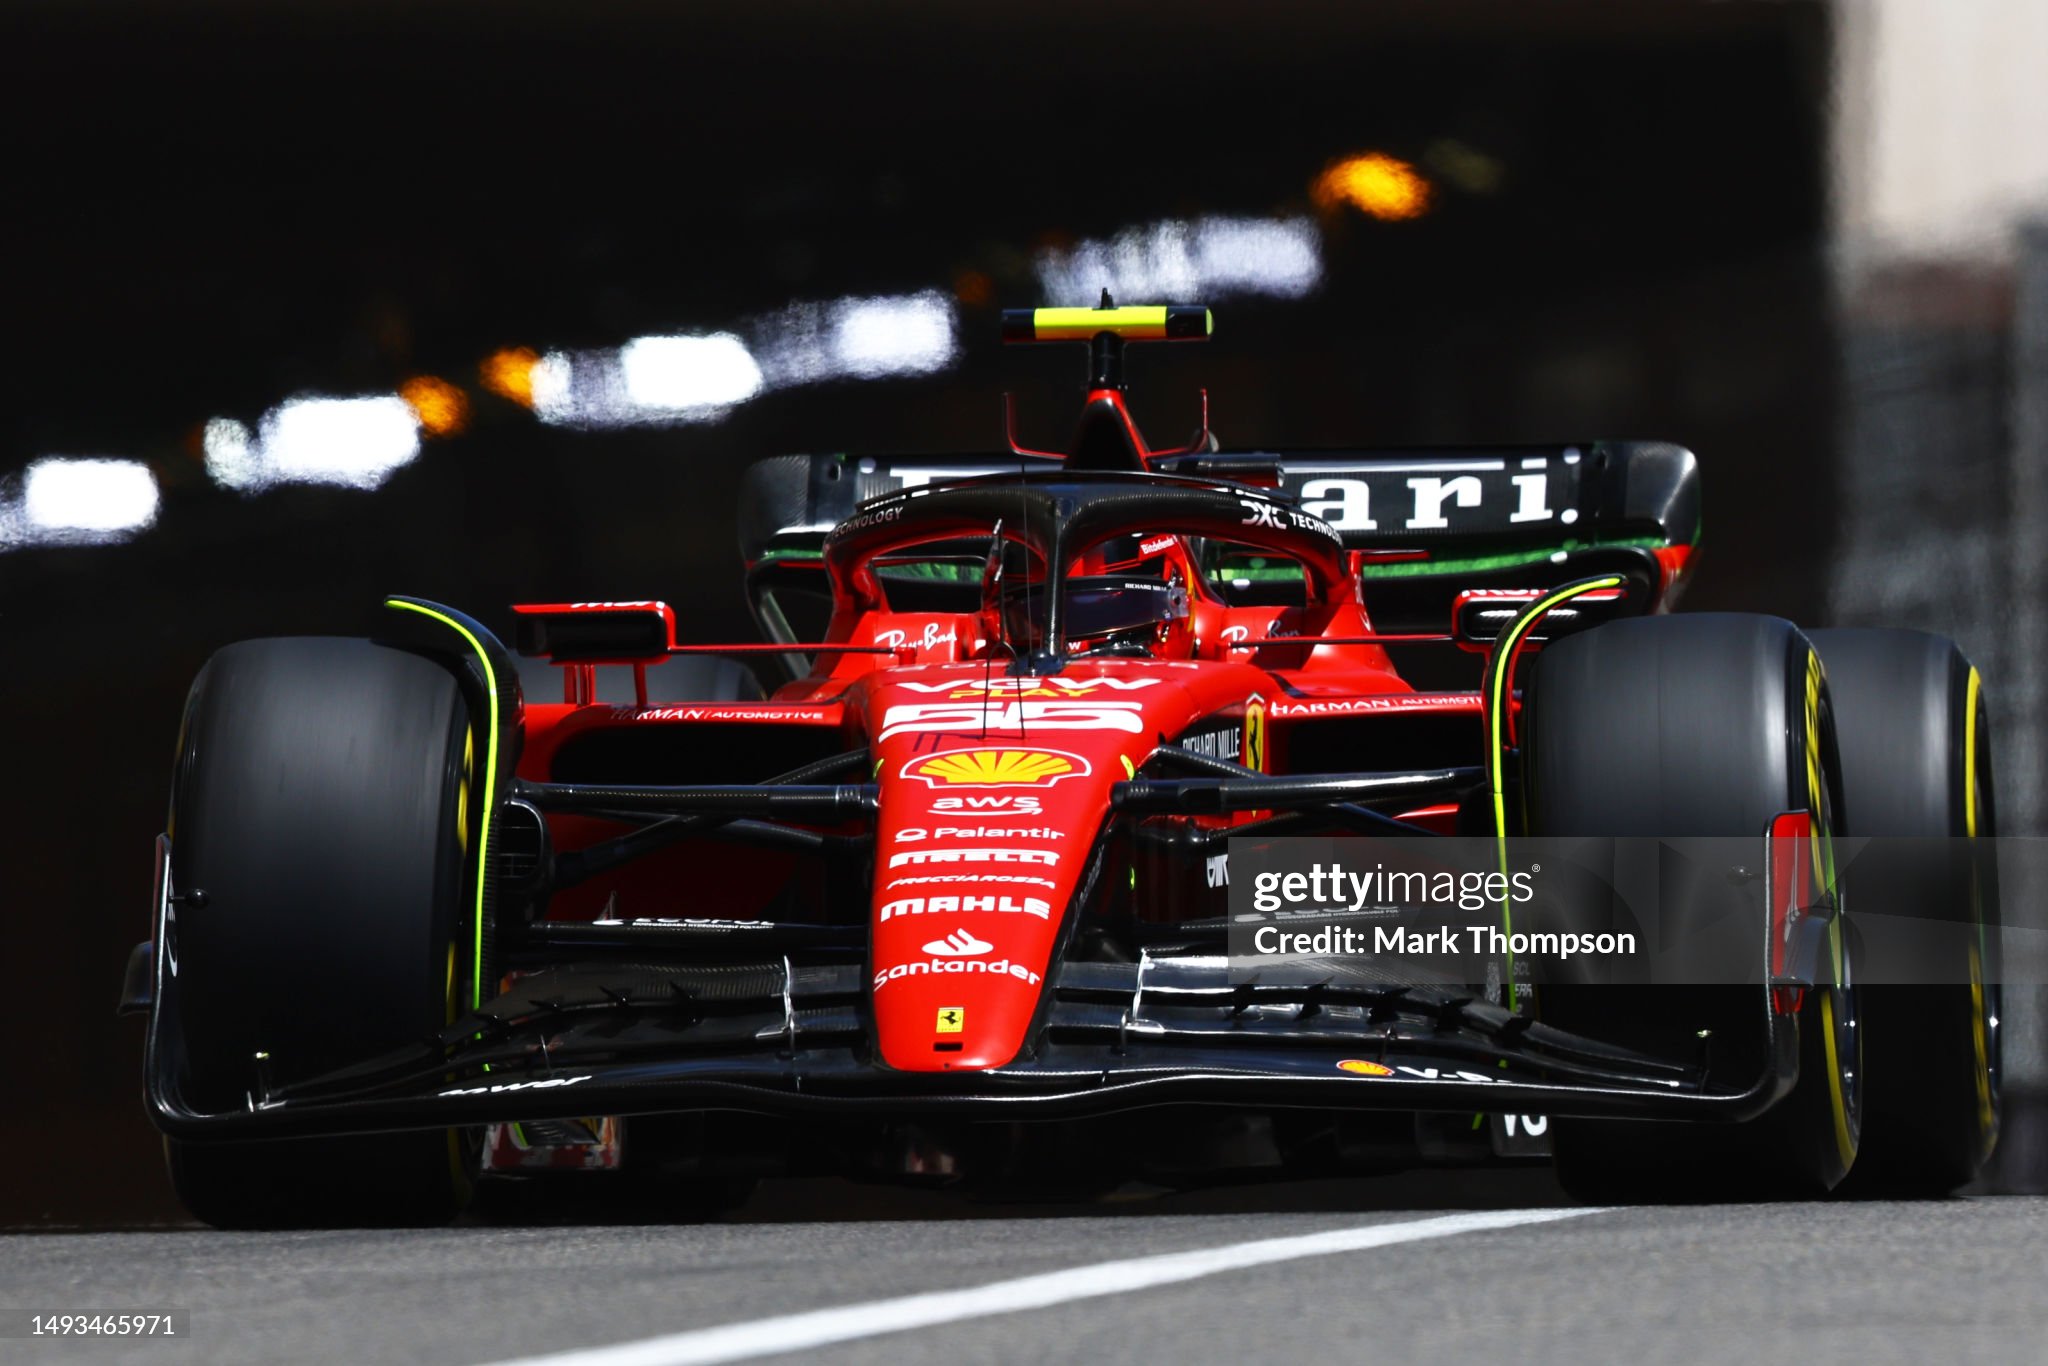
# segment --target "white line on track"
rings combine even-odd
[[[1602,1212],[1597,1209],[1538,1209],[1469,1213],[1350,1228],[1106,1262],[953,1290],[932,1292],[725,1325],[606,1346],[500,1361],[489,1366],[699,1366],[809,1349],[896,1332],[1135,1291],[1273,1263],[1469,1233],[1537,1224]]]

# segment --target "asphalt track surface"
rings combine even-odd
[[[2048,1350],[2048,1199],[2011,1197],[1931,1202],[1583,1210],[1530,1172],[1442,1190],[1401,1180],[1138,1200],[1022,1213],[931,1193],[879,1194],[803,1182],[768,1188],[730,1221],[689,1227],[637,1224],[467,1225],[434,1231],[225,1234],[198,1229],[18,1233],[0,1238],[0,1311],[176,1310],[189,1317],[178,1338],[122,1341],[25,1339],[21,1320],[0,1327],[0,1361],[157,1363],[416,1362],[465,1366],[537,1359],[559,1366],[630,1366],[731,1360],[950,1366],[979,1362],[1511,1361],[1521,1363],[2025,1361]]]

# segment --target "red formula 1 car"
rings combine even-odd
[[[146,1091],[187,1207],[215,1224],[439,1219],[459,1208],[475,1176],[625,1166],[713,1193],[770,1171],[967,1182],[997,1195],[1377,1170],[1414,1162],[1552,1158],[1570,1188],[1600,1199],[1956,1186],[1978,1170],[1997,1133],[1997,1008],[1980,949],[1991,893],[1967,872],[1907,869],[1920,908],[1981,928],[1936,985],[1855,987],[1855,927],[1830,855],[1846,814],[1861,833],[1973,838],[1991,833],[1988,744],[1977,675],[1949,642],[1907,631],[1805,633],[1773,617],[1665,614],[1690,570],[1700,507],[1694,456],[1665,442],[1603,442],[1466,451],[1223,451],[1206,429],[1185,449],[1153,451],[1126,410],[1121,365],[1128,342],[1207,337],[1206,309],[1105,307],[1006,314],[1009,340],[1085,342],[1092,378],[1070,450],[939,457],[780,457],[753,467],[740,524],[762,644],[682,645],[661,602],[520,605],[512,649],[461,611],[393,596],[374,639],[258,639],[219,651],[192,686],[158,870],[155,937],[132,957],[126,1002],[149,1012]],[[1249,974],[1229,958],[1232,853],[1287,837],[1679,835],[1742,838],[1772,875],[1699,874],[1739,889],[1717,925],[1755,956],[1751,980],[1670,987],[1537,981],[1506,959],[1464,984],[1392,972],[1370,952]],[[768,696],[738,659],[789,674]]]

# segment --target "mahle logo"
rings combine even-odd
[[[986,748],[956,751],[908,762],[902,771],[902,777],[920,779],[933,788],[962,787],[1051,786],[1064,778],[1087,775],[1091,770],[1086,758],[1061,751]]]

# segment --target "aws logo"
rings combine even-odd
[[[902,778],[916,778],[932,788],[1029,786],[1046,788],[1068,777],[1085,776],[1092,771],[1087,759],[1064,751],[980,748],[956,751],[912,760],[901,771]]]
[[[1041,814],[1041,803],[1037,796],[1029,794],[1001,794],[981,796],[941,797],[931,801],[932,810],[936,812],[997,812],[1027,814]]]

